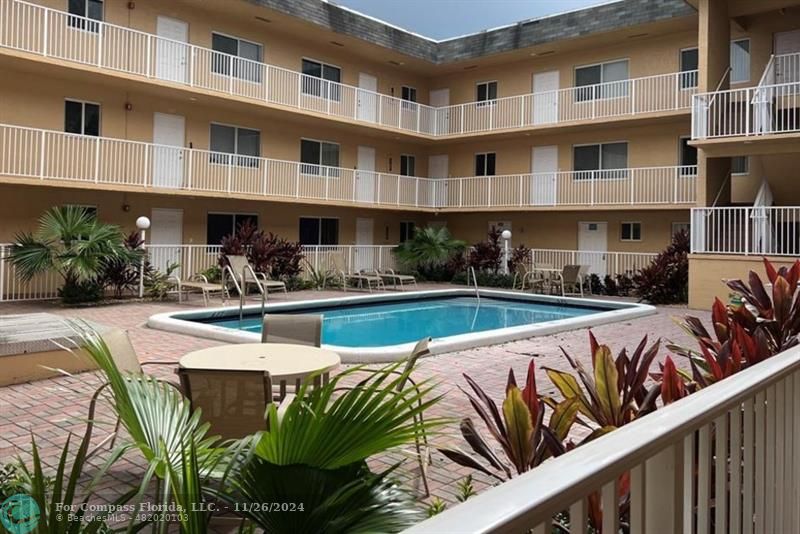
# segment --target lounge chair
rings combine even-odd
[[[192,291],[198,291],[202,292],[205,306],[208,306],[210,295],[220,293],[222,296],[223,303],[229,296],[227,288],[221,283],[210,283],[205,275],[201,274],[197,274],[190,280],[181,280],[177,275],[173,275],[169,278],[176,284],[177,288],[179,302],[182,302],[183,293],[186,292],[187,302],[188,300],[188,294]]]
[[[300,314],[268,314],[263,317],[262,332],[262,343],[287,343],[317,347],[321,347],[322,315]]]
[[[537,263],[534,268],[529,271],[528,283],[530,286],[532,292],[548,293],[552,293],[553,281],[560,275],[561,271],[555,268],[553,264]]]
[[[264,289],[267,293],[271,290],[281,290],[287,294],[286,284],[282,281],[270,280],[266,273],[256,271],[249,262],[246,256],[236,255],[229,255],[227,258],[234,279],[240,286],[242,291],[246,291],[247,284],[252,284],[257,285]]]
[[[356,281],[359,288],[363,288],[365,282],[370,293],[374,285],[378,289],[384,289],[384,285],[382,277],[377,274],[368,274],[364,272],[352,272],[348,269],[346,269],[344,259],[340,253],[336,252],[331,254],[330,258],[334,271],[339,274],[342,284],[342,288],[346,293],[349,281]]]
[[[409,285],[413,284],[416,289],[417,285],[417,282],[415,277],[411,275],[398,274],[392,269],[388,269],[376,272],[384,281],[388,280],[393,284],[393,288],[396,289],[399,284],[401,290],[405,290],[405,285]]]
[[[512,282],[512,290],[517,288],[517,283],[519,280],[520,284],[519,289],[524,291],[525,287],[526,281],[531,278],[532,272],[524,262],[519,262],[515,267],[514,272],[514,276]]]
[[[257,370],[205,370],[180,368],[177,370],[184,395],[190,400],[192,410],[201,409],[202,419],[210,424],[209,435],[217,435],[225,439],[239,439],[259,431],[267,429],[265,414],[267,408],[273,401],[271,376],[268,372]],[[285,398],[278,410],[282,412],[295,396],[291,395]]]

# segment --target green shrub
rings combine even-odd
[[[633,276],[637,295],[644,301],[654,304],[665,304],[684,303],[688,301],[688,256],[690,248],[688,232],[682,231],[675,234],[671,244],[654,259],[650,264]]]
[[[102,300],[104,293],[103,286],[95,279],[78,281],[65,281],[65,284],[58,291],[58,295],[64,304],[77,304],[95,302]]]

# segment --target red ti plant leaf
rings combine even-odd
[[[712,309],[712,321],[717,338],[721,344],[728,340],[729,336],[730,322],[726,306],[716,297]]]
[[[661,384],[661,398],[664,405],[670,404],[688,395],[683,379],[679,373],[671,357],[667,356],[664,363]]]
[[[539,418],[540,402],[535,380],[535,363],[533,359],[531,359],[528,366],[526,381],[525,386],[522,391],[522,396],[524,401],[531,413],[531,420],[534,425]]]

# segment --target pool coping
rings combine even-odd
[[[588,315],[525,325],[457,335],[433,339],[429,346],[433,355],[491,345],[571,330],[596,326],[656,314],[656,307],[644,304],[586,298],[552,296],[483,288],[479,290],[480,296],[555,304],[588,306],[607,310]],[[246,332],[204,323],[191,322],[192,319],[205,319],[238,316],[238,306],[229,306],[162,313],[151,316],[146,323],[149,328],[231,343],[256,343],[261,341],[260,333]],[[410,291],[270,303],[265,306],[266,313],[301,309],[318,306],[328,307],[343,304],[351,304],[405,300],[412,296],[435,297],[461,296],[474,297],[475,289],[455,288],[439,290]],[[392,346],[358,348],[328,345],[322,347],[338,352],[343,363],[387,363],[402,359],[409,354],[415,343],[411,342]],[[260,312],[260,304],[246,305],[243,312]]]

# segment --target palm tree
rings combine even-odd
[[[117,226],[101,223],[84,208],[73,206],[62,206],[49,209],[40,217],[38,229],[33,233],[26,232],[17,234],[8,259],[22,280],[28,281],[38,274],[50,271],[57,271],[64,280],[62,291],[74,288],[83,282],[95,280],[102,271],[106,262],[117,260],[134,262],[139,260],[141,251],[126,248],[124,244],[124,235]]]
[[[431,270],[445,264],[457,254],[461,253],[466,246],[465,242],[453,239],[446,227],[425,227],[415,233],[413,238],[402,243],[396,251],[396,256],[400,263],[409,268],[419,270]]]

